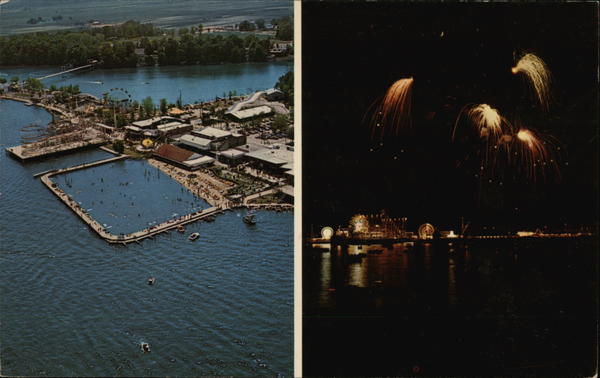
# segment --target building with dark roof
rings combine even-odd
[[[169,144],[163,144],[153,152],[153,156],[157,159],[182,168],[190,170],[195,170],[207,165],[211,164],[215,161],[212,157],[204,156],[194,152]]]

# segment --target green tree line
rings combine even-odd
[[[142,48],[146,56],[143,63],[149,65],[155,64],[166,65],[234,63],[248,61],[258,62],[266,60],[270,45],[270,40],[251,35],[242,38],[235,35],[201,34],[184,33],[177,40],[172,30],[164,32],[150,24],[143,24],[133,21],[129,21],[121,25],[78,31],[31,33],[0,38],[0,65],[82,65],[94,60],[100,61],[105,68],[122,67],[135,67],[138,63],[138,56],[135,52],[135,48]],[[201,26],[192,30],[201,30]],[[132,41],[132,37],[141,39]]]

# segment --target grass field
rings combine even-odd
[[[177,28],[200,24],[207,25],[224,25],[238,23],[244,20],[254,20],[262,18],[266,20],[293,15],[293,0],[177,0],[104,0],[95,2],[76,0],[13,0],[0,6],[0,35],[79,28],[92,19],[105,23],[116,23],[131,19],[142,22],[151,22],[157,26],[167,28]],[[41,17],[43,21],[33,25],[27,23],[28,19]]]

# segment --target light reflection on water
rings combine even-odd
[[[321,249],[319,269],[320,273],[320,291],[318,297],[318,306],[323,308],[333,306],[336,293],[339,289],[347,287],[366,288],[393,288],[409,291],[420,288],[427,283],[435,282],[435,285],[444,285],[446,289],[447,305],[456,306],[459,298],[457,283],[458,270],[464,272],[472,269],[469,246],[446,242],[437,244],[431,242],[421,243],[406,242],[389,245],[376,244],[370,245],[337,245],[332,248],[330,244],[312,244],[313,248]],[[489,256],[483,256],[477,267],[478,272],[486,274],[491,263]]]
[[[568,239],[452,241],[435,240],[427,243],[415,242],[414,246],[400,245],[334,247],[340,253],[305,260],[304,272],[322,272],[321,276],[305,274],[304,291],[304,356],[325,366],[332,358],[326,353],[338,349],[343,357],[335,361],[336,366],[359,366],[353,370],[363,369],[360,361],[379,361],[364,368],[369,373],[375,366],[382,369],[376,374],[409,376],[413,366],[423,366],[428,375],[473,376],[484,374],[492,369],[508,376],[550,376],[556,370],[563,376],[585,375],[572,371],[590,364],[590,352],[597,349],[597,338],[593,337],[597,327],[597,239],[593,238]],[[331,285],[327,290],[311,283],[317,279],[328,279]],[[310,263],[328,263],[328,269],[320,269]],[[348,253],[366,253],[362,259]],[[539,374],[533,374],[533,361],[539,369]],[[388,346],[401,339],[392,351]],[[380,254],[368,253],[375,249],[382,249]]]

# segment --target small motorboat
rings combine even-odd
[[[251,225],[255,225],[256,224],[255,213],[252,211],[251,211],[247,213],[243,218],[244,223]]]
[[[211,222],[215,221],[215,217],[213,216],[207,216],[207,217],[203,219],[207,222]]]
[[[192,233],[188,238],[188,240],[193,241],[195,241],[200,235],[199,233],[195,232],[196,233]]]
[[[141,346],[142,351],[145,353],[149,353],[150,351],[150,347],[148,343],[142,342],[140,346]]]
[[[154,277],[150,277],[147,282],[149,286],[150,285],[154,285],[156,281],[156,278]]]
[[[185,227],[183,225],[179,225],[177,228],[177,231],[180,233],[184,233],[185,231]]]

